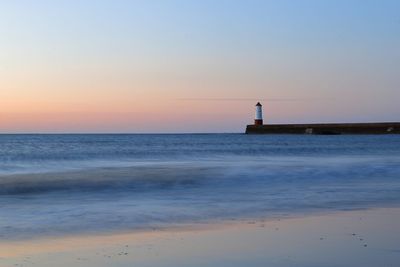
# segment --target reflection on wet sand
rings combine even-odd
[[[171,229],[155,229],[148,231],[102,235],[64,237],[16,241],[1,241],[0,246],[0,266],[61,266],[202,266],[341,266],[395,266],[400,260],[400,231],[398,227],[400,223],[400,208],[388,208],[359,211],[349,211],[337,213],[294,218],[288,218],[265,220],[246,220],[210,225],[184,226]]]

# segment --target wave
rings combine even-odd
[[[0,177],[0,195],[34,194],[58,191],[100,191],[123,190],[127,191],[144,190],[166,189],[174,187],[193,186],[197,186],[202,183],[211,178],[220,175],[221,169],[209,167],[165,166],[148,166],[96,168],[95,169],[63,172],[42,173],[6,175]]]
[[[361,180],[365,183],[383,176],[387,179],[396,179],[400,170],[400,158],[394,157],[366,157],[362,158],[354,157],[329,157],[325,158],[305,157],[290,157],[280,158],[265,157],[257,159],[239,158],[234,160],[186,162],[137,163],[133,166],[113,167],[101,167],[55,172],[0,175],[0,195],[36,194],[60,191],[80,192],[121,191],[145,191],[180,188],[208,187],[237,187],[243,185],[247,187],[258,186],[268,188],[278,187],[284,185],[291,186],[295,184],[302,186],[309,183],[323,184],[336,183],[349,183]]]
[[[366,208],[374,206],[382,206],[400,203],[400,159],[395,157],[327,157],[323,158],[311,157],[298,157],[274,158],[264,157],[235,161],[212,161],[151,163],[127,167],[112,167],[63,172],[6,175],[0,176],[0,234],[2,238],[14,239],[32,237],[43,235],[55,235],[95,231],[115,231],[131,229],[146,229],[186,223],[235,218],[252,218],[321,211]]]

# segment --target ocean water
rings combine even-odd
[[[261,218],[302,215],[310,213],[392,206],[400,204],[400,135],[329,136],[291,135],[200,134],[164,135],[100,135],[0,135],[0,239],[5,240],[50,236],[147,229],[239,219]]]

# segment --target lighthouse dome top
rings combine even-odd
[[[259,103],[261,102],[257,102],[256,106],[263,106]]]

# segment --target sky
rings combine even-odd
[[[6,0],[0,2],[0,133],[90,133],[94,132],[139,133],[244,132],[246,124],[254,122],[254,105],[260,100],[263,105],[265,123],[358,122],[400,121],[400,1],[380,0],[242,0],[145,0],[141,1],[105,0],[47,0]]]

